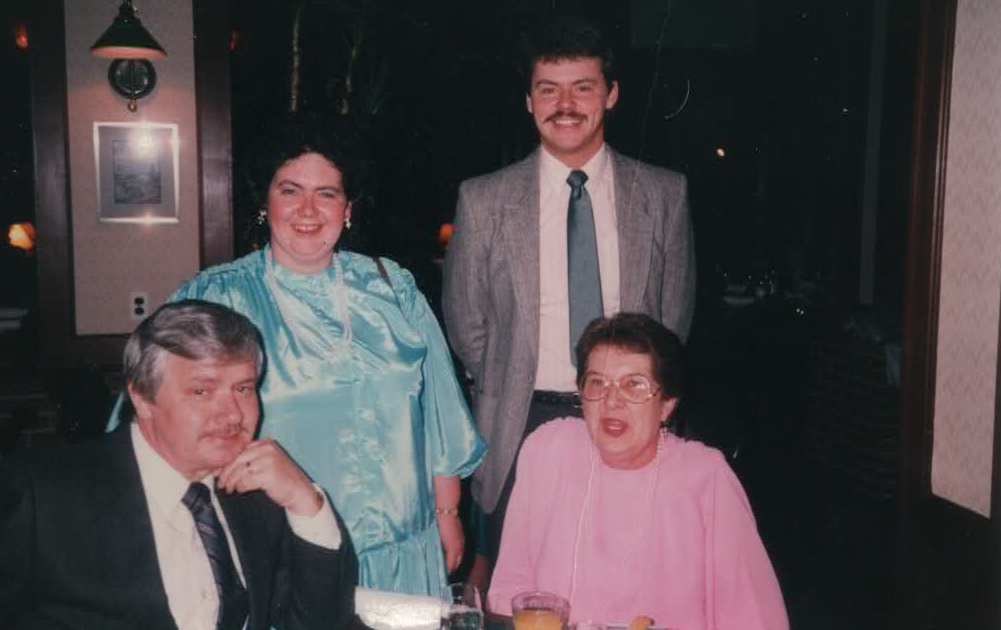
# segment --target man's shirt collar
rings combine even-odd
[[[610,159],[604,142],[597,152],[580,169],[572,169],[548,152],[543,145],[540,149],[540,188],[544,190],[548,188],[562,190],[561,186],[566,186],[566,180],[572,170],[582,170],[587,176],[589,182],[598,182],[605,174]]]
[[[133,444],[148,502],[170,522],[172,513],[179,508],[184,509],[181,500],[192,482],[174,468],[153,449],[140,429],[137,422],[133,421],[131,431]],[[211,490],[214,479],[210,476],[204,480]]]

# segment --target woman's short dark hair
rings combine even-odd
[[[271,182],[277,171],[289,161],[310,153],[315,153],[324,157],[340,172],[345,194],[352,207],[352,223],[356,226],[342,234],[342,240],[350,240],[357,236],[364,219],[365,186],[369,168],[369,159],[352,122],[347,118],[334,114],[321,114],[310,112],[291,112],[269,123],[251,151],[247,172],[247,181],[254,214],[266,206]]]
[[[614,50],[602,33],[595,25],[580,16],[568,14],[556,14],[533,30],[526,32],[521,41],[524,78],[528,93],[531,93],[531,80],[537,63],[584,59],[598,59],[601,63],[602,72],[609,90],[617,79],[617,72]]]
[[[592,351],[599,346],[608,346],[647,355],[651,360],[653,376],[665,398],[681,397],[683,376],[683,346],[677,335],[651,317],[641,313],[620,313],[608,318],[597,318],[586,327],[575,348],[577,363],[577,382],[579,387],[588,369],[587,362]]]

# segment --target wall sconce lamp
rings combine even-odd
[[[10,245],[30,253],[35,249],[35,229],[31,222],[24,223],[16,223],[11,225],[8,232],[8,237]]]
[[[137,100],[151,93],[156,84],[156,73],[150,60],[161,60],[167,57],[166,52],[143,26],[137,17],[131,0],[123,0],[118,13],[112,24],[91,47],[92,54],[98,57],[112,59],[108,72],[108,80],[114,91],[129,99],[128,111],[136,112]]]
[[[17,48],[23,51],[27,50],[29,45],[29,39],[26,26],[22,21],[14,25],[14,40]]]

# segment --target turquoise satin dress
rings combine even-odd
[[[433,313],[408,271],[383,258],[392,286],[387,283],[371,258],[348,252],[337,253],[344,273],[340,291],[334,267],[316,276],[300,276],[272,263],[269,247],[235,261],[203,271],[179,288],[171,300],[198,298],[227,305],[251,319],[262,332],[268,362],[260,392],[263,406],[261,436],[275,439],[318,485],[324,488],[347,525],[359,558],[359,586],[405,593],[438,595],[448,579],[435,515],[434,476],[470,476],[487,450],[476,430],[458,384],[444,336]],[[335,303],[346,295],[352,341],[344,345],[343,305]],[[271,286],[282,292],[280,303],[274,299],[267,278],[269,264],[273,271]]]

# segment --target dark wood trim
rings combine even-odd
[[[914,154],[910,190],[910,210],[905,278],[901,403],[901,458],[897,564],[897,628],[925,628],[936,593],[932,593],[929,572],[923,567],[930,530],[939,519],[934,517],[935,504],[931,492],[931,451],[932,447],[941,250],[951,76],[957,4],[955,0],[922,0],[914,130]]]
[[[40,368],[94,366],[116,369],[120,366],[126,335],[80,335],[76,334],[71,206],[71,181],[68,166],[68,123],[63,0],[37,0],[32,3],[28,23],[31,41],[32,117],[35,147],[35,190],[39,292]],[[230,260],[233,250],[231,203],[231,148],[228,3],[215,0],[193,0],[200,212],[200,263],[202,267]]]
[[[229,23],[228,2],[216,0],[193,0],[196,103],[200,208],[200,264],[202,268],[233,260],[231,112],[229,49]]]
[[[998,366],[996,370],[994,431],[993,438],[993,460],[992,465],[990,550],[989,557],[993,559],[990,566],[994,572],[992,576],[995,587],[989,598],[997,608],[993,611],[995,619],[1001,620],[1001,322],[999,322]]]
[[[69,317],[72,312],[72,241],[68,238],[70,221],[66,106],[67,100],[66,75],[64,56],[63,5],[62,0],[39,0],[32,4],[28,22],[30,48],[32,119],[34,143],[35,209],[37,232],[36,246],[39,278],[39,327],[42,332],[39,346],[43,363],[51,361],[59,342],[55,338],[69,333],[73,323]]]
[[[924,533],[920,547],[911,558],[910,566],[913,574],[922,577],[915,585],[921,589],[910,592],[912,618],[898,627],[913,630],[930,630],[942,628],[961,630],[998,629],[996,576],[997,569],[992,561],[996,556],[991,553],[994,523],[974,512],[942,498],[930,495],[924,503],[920,523],[913,523]]]
[[[67,83],[66,78],[64,13],[62,0],[39,0],[31,4],[28,24],[30,41],[32,118],[35,160],[35,203],[37,230],[37,253],[39,280],[39,362],[41,367],[96,365],[119,366],[125,337],[112,335],[77,336],[75,326],[75,312],[70,180],[68,161]]]

